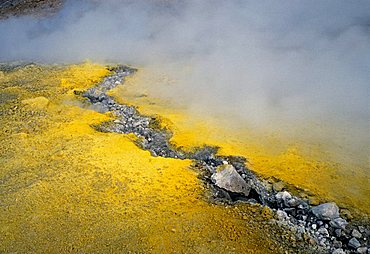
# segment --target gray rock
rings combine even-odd
[[[339,209],[337,205],[335,203],[331,202],[332,203],[327,203],[316,206],[311,209],[311,211],[318,219],[325,220],[332,220],[339,217]]]
[[[336,248],[342,248],[342,242],[340,241],[334,240],[333,242],[333,246]]]
[[[293,207],[297,207],[301,202],[301,200],[296,197],[292,197],[294,198],[289,199],[285,202],[284,202],[286,206]]]
[[[218,167],[217,168],[217,172],[212,175],[212,180],[215,184],[217,186],[231,192],[243,194],[246,196],[248,196],[251,188],[250,184],[249,184],[240,176],[232,165],[222,165]]]
[[[370,237],[370,229],[365,228],[365,235],[368,237]]]
[[[357,248],[357,253],[359,253],[363,254],[367,253],[368,249],[367,247],[361,247]]]
[[[329,222],[330,226],[337,229],[345,229],[345,226],[349,223],[346,220],[339,217],[334,219]]]
[[[358,226],[359,232],[363,233],[364,231],[365,233],[365,227],[363,226]]]
[[[341,237],[342,233],[342,230],[341,229],[337,229],[335,230],[335,234],[337,237]]]
[[[319,233],[324,236],[327,237],[329,236],[329,233],[327,229],[325,228],[321,228],[318,230],[318,234]]]
[[[345,251],[343,249],[339,248],[337,249],[336,249],[331,253],[334,254],[345,254]]]
[[[278,192],[275,196],[277,200],[281,202],[282,200],[285,203],[287,203],[289,199],[293,198],[292,197],[290,193],[286,191],[282,191],[284,192]]]
[[[281,210],[277,210],[277,211],[276,213],[279,220],[283,220],[288,218],[288,216],[286,212]]]
[[[301,200],[300,204],[298,206],[299,209],[308,210],[309,206],[307,203],[302,200]]]
[[[358,230],[354,229],[352,232],[352,236],[357,238],[361,238],[362,236],[362,235]]]
[[[361,244],[357,239],[353,237],[353,238],[350,239],[348,245],[349,246],[355,249],[359,248],[361,245]]]

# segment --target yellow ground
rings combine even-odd
[[[148,88],[148,84],[158,84],[171,85],[171,81],[165,79],[165,77],[157,76],[150,70],[140,70],[137,74],[129,79],[125,86],[117,87],[112,93],[116,98],[126,103],[130,103],[139,107],[140,112],[150,115],[155,114],[160,114],[169,128],[174,131],[173,142],[185,148],[207,144],[221,147],[220,153],[226,155],[241,155],[248,158],[250,167],[256,172],[266,178],[272,176],[305,189],[317,196],[320,201],[334,200],[342,207],[349,207],[353,210],[358,209],[363,213],[370,215],[370,208],[368,200],[370,199],[370,180],[368,175],[370,171],[368,161],[356,164],[356,157],[348,158],[351,163],[345,164],[336,159],[334,145],[311,142],[304,142],[309,139],[310,132],[301,133],[301,140],[292,140],[276,133],[259,132],[246,127],[242,128],[233,126],[233,122],[228,119],[217,119],[209,117],[205,114],[198,115],[183,108],[178,104],[171,101],[165,101],[147,96],[154,89]]]
[[[204,190],[196,172],[189,169],[190,161],[150,157],[149,153],[138,148],[134,145],[132,136],[97,132],[90,126],[109,119],[109,115],[96,113],[76,99],[72,90],[83,90],[97,82],[107,71],[101,66],[90,63],[75,66],[59,66],[43,67],[31,66],[8,73],[0,73],[0,116],[0,253],[125,253],[129,252],[138,253],[279,253],[286,246],[279,246],[273,238],[284,233],[268,223],[270,217],[259,207],[242,205],[227,207],[208,204]],[[176,141],[182,143],[181,134]]]

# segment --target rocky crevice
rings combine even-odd
[[[105,93],[118,85],[123,84],[126,76],[133,74],[136,70],[127,66],[117,66],[110,69],[112,74],[104,78],[100,83],[80,94],[89,101],[98,112],[110,112],[115,116],[115,120],[103,123],[95,128],[101,131],[127,134],[132,133],[138,137],[137,144],[141,148],[149,151],[154,156],[181,159],[189,159],[193,161],[193,166],[201,171],[202,178],[212,191],[212,196],[215,201],[232,204],[236,202],[244,202],[263,205],[272,209],[275,213],[276,223],[293,231],[298,240],[306,241],[317,247],[317,251],[325,253],[370,253],[369,242],[370,230],[363,226],[352,225],[340,216],[338,206],[334,203],[327,203],[312,207],[308,201],[295,196],[288,192],[275,188],[269,189],[263,180],[258,178],[253,172],[246,167],[246,158],[238,156],[221,156],[217,155],[218,148],[209,146],[194,148],[193,152],[184,151],[170,142],[172,135],[170,131],[159,126],[156,119],[148,116],[141,115],[135,107],[118,103],[110,96]]]

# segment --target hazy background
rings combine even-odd
[[[285,131],[290,135],[296,135],[293,128],[304,128],[307,136],[315,140],[326,139],[334,146],[341,147],[362,160],[365,164],[369,163],[370,125],[369,89],[370,85],[370,1],[321,0],[293,1],[200,0],[178,1],[92,1],[69,1],[57,15],[42,19],[27,17],[13,18],[0,21],[0,61],[19,60],[66,63],[77,62],[87,59],[102,62],[120,62],[148,68],[156,68],[177,82],[173,84],[148,88],[150,94],[174,99],[193,110],[202,112],[232,116],[236,124],[245,124],[267,130]]]

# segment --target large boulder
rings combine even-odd
[[[246,196],[248,196],[251,188],[250,184],[245,181],[238,173],[235,168],[231,165],[222,165],[217,168],[217,172],[213,174],[211,178],[215,185],[228,191],[236,193],[243,194]]]
[[[311,211],[318,219],[323,220],[332,220],[339,217],[339,209],[337,205],[333,202],[329,203],[327,203],[316,206],[311,209]]]

